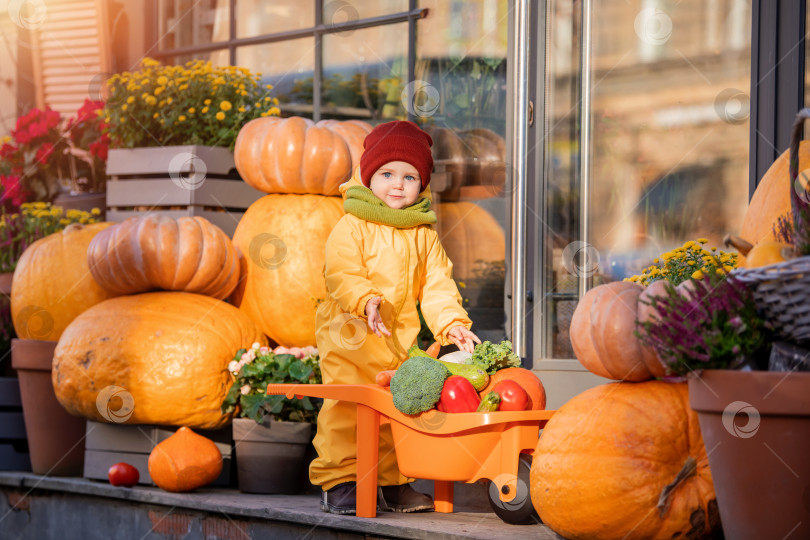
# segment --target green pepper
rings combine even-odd
[[[493,412],[498,410],[500,403],[500,395],[493,391],[487,393],[481,401],[477,409],[477,412]]]

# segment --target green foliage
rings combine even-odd
[[[292,354],[277,354],[266,347],[260,347],[256,343],[250,350],[240,349],[228,367],[235,379],[221,407],[223,414],[232,413],[239,407],[238,416],[253,419],[258,423],[262,423],[262,418],[266,413],[277,420],[316,423],[319,406],[306,396],[289,398],[281,395],[269,395],[265,393],[268,384],[298,384],[303,383],[320,384],[322,381],[317,351],[298,358]]]
[[[505,340],[498,344],[494,344],[489,341],[485,341],[475,347],[470,362],[474,366],[478,367],[486,372],[490,375],[501,369],[512,367],[521,367],[522,364],[520,359],[513,351],[511,342]]]

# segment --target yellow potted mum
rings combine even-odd
[[[278,100],[271,95],[272,86],[260,84],[261,75],[237,66],[213,67],[210,62],[199,60],[180,65],[165,65],[146,57],[136,71],[116,74],[107,81],[109,95],[103,113],[110,141],[107,175],[110,180],[107,193],[108,220],[117,221],[155,209],[176,218],[185,215],[199,215],[219,226],[230,236],[243,211],[262,194],[237,179],[233,157],[233,148],[237,133],[244,124],[258,117],[279,115]]]

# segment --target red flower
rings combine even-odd
[[[39,148],[36,153],[35,159],[37,163],[42,164],[46,164],[49,158],[54,150],[54,145],[49,142],[45,142]]]
[[[108,143],[107,143],[100,140],[96,142],[90,143],[89,148],[90,154],[102,161],[106,161],[108,153]]]
[[[2,185],[2,197],[0,198],[0,202],[9,203],[15,207],[19,207],[22,203],[26,202],[26,194],[23,190],[19,177],[2,175],[0,178],[0,185]]]

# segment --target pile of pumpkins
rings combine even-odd
[[[363,150],[362,143],[371,126],[365,122],[266,117],[245,124],[236,141],[235,162],[244,181],[268,194],[248,208],[231,239],[203,217],[171,218],[159,215],[131,218],[122,223],[74,224],[29,246],[18,263],[12,286],[12,319],[19,338],[57,341],[51,377],[57,398],[67,412],[101,422],[109,422],[108,404],[96,403],[102,388],[121,387],[132,395],[133,411],[117,411],[121,416],[132,412],[126,423],[183,426],[196,429],[215,429],[230,423],[230,415],[223,415],[220,406],[232,382],[227,366],[236,350],[271,341],[288,348],[314,344],[316,304],[327,295],[322,275],[327,236],[344,213],[338,186],[350,178]],[[445,244],[471,251],[466,257],[458,256],[459,268],[472,267],[476,259],[493,251],[492,245],[474,241],[483,226],[505,252],[503,234],[492,235],[492,216],[472,203],[446,203]]]
[[[634,333],[637,321],[649,321],[652,314],[646,298],[663,294],[662,280],[647,287],[627,282],[610,283],[590,289],[577,305],[571,324],[571,342],[577,359],[593,374],[616,381],[587,390],[565,403],[547,423],[536,448],[530,477],[532,501],[543,523],[566,539],[723,537],[711,472],[696,413],[689,406],[687,383],[658,381],[667,374],[653,350],[641,342]],[[774,240],[773,229],[779,218],[791,212],[788,152],[783,153],[763,177],[746,211],[740,236],[746,240],[733,239],[730,244],[743,246],[738,264],[747,268],[784,261],[784,246]],[[800,162],[810,160],[810,143],[800,143]],[[689,291],[687,282],[677,286],[682,291]]]

